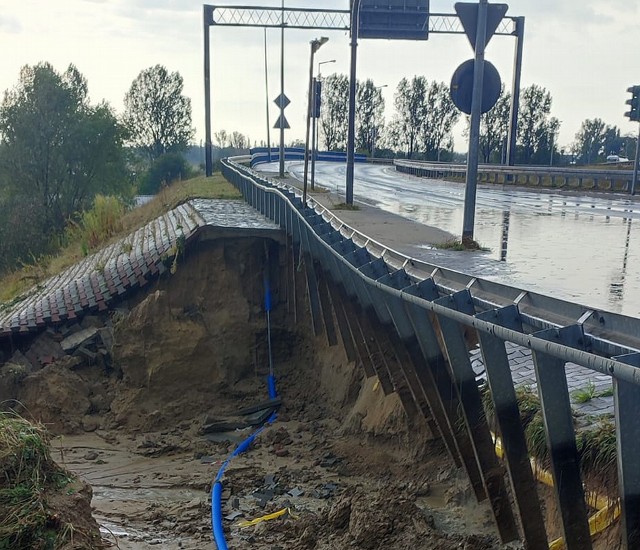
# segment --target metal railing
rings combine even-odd
[[[512,166],[481,164],[478,168],[478,181],[485,183],[520,185],[554,188],[566,188],[584,190],[624,192],[630,192],[633,178],[633,170],[616,170],[606,169],[598,170],[579,168],[532,166]],[[406,160],[395,160],[394,164],[398,171],[421,177],[436,178],[447,178],[464,180],[466,173],[466,165],[462,164],[414,161]]]
[[[547,536],[524,436],[506,346],[510,342],[532,350],[537,387],[544,421],[554,485],[567,550],[592,548],[565,366],[574,363],[611,377],[613,384],[622,537],[624,548],[637,548],[640,531],[640,425],[637,421],[640,405],[640,321],[486,281],[411,259],[351,228],[309,197],[305,208],[298,191],[275,180],[269,180],[230,159],[223,162],[223,175],[240,190],[246,201],[285,230],[291,239],[292,251],[302,255],[313,323],[317,335],[336,320],[348,358],[360,361],[367,376],[377,375],[384,392],[396,391],[408,415],[421,411],[435,434],[439,435],[457,466],[464,466],[478,501],[488,498],[502,542],[522,538],[530,549],[548,548]],[[502,444],[509,488],[495,451],[469,355],[469,341],[475,342],[474,334],[479,344]],[[516,505],[517,517],[510,506],[509,491]]]

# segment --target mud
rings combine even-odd
[[[402,547],[431,549],[466,548],[472,549],[499,548],[488,508],[473,503],[465,481],[447,464],[442,449],[435,448],[417,465],[397,445],[372,438],[341,435],[335,420],[303,422],[277,422],[263,433],[251,451],[234,459],[224,477],[223,510],[228,543],[231,548],[292,548],[391,548]],[[195,549],[212,547],[209,489],[220,465],[227,457],[232,444],[207,442],[198,437],[196,424],[185,432],[180,430],[136,436],[122,432],[67,436],[53,443],[64,465],[93,486],[93,509],[105,541],[122,549],[140,550],[154,547]],[[285,508],[289,510],[286,516],[245,528],[238,527],[241,520],[251,520]]]

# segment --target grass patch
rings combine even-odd
[[[338,203],[331,208],[334,210],[353,211],[357,211],[360,210],[360,207],[354,204],[340,203]]]
[[[57,254],[36,259],[32,263],[5,275],[0,278],[0,312],[24,298],[24,292],[50,277],[59,273],[92,252],[131,233],[164,213],[193,198],[239,199],[242,195],[217,172],[211,179],[203,176],[177,182],[164,188],[148,203],[140,207],[126,211],[120,208],[113,197],[96,197],[95,207],[84,213],[78,221],[71,224],[65,236],[65,243]]]
[[[617,480],[616,435],[614,422],[606,416],[595,418],[574,415],[574,424],[576,428],[576,442],[583,478],[596,486],[598,491],[606,494],[613,498],[617,498]],[[527,386],[516,387],[516,396],[529,454],[536,459],[541,467],[550,468],[550,459],[541,405],[537,393]],[[492,400],[487,387],[482,391],[482,398],[487,421],[491,430],[497,433],[498,429]],[[610,390],[596,392],[593,388],[594,396],[602,396]]]
[[[115,196],[96,195],[92,208],[82,213],[78,221],[71,221],[67,229],[67,237],[70,242],[79,242],[84,255],[88,255],[89,251],[94,249],[121,231],[123,218],[126,210],[125,204]]]
[[[472,240],[465,242],[455,239],[451,239],[443,243],[435,244],[434,246],[439,249],[447,250],[462,251],[488,251],[489,249],[480,245],[477,241]]]
[[[73,480],[68,473],[60,469],[51,458],[49,450],[49,438],[43,426],[39,424],[32,424],[14,413],[8,412],[0,412],[0,526],[0,549],[52,549],[60,547],[69,541],[74,529],[72,525],[64,523],[57,514],[49,509],[47,502],[47,492],[62,489]]]
[[[607,397],[613,395],[613,388],[608,388],[601,391],[597,391],[595,384],[590,380],[585,387],[577,389],[571,392],[571,397],[574,403],[586,403],[595,398],[600,397]]]

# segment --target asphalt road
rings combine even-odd
[[[425,248],[421,259],[492,280],[598,308],[640,317],[640,204],[623,195],[588,194],[507,188],[500,186],[480,185],[477,193],[474,238],[489,250],[480,256],[461,253],[444,254]],[[355,168],[354,199],[460,236],[462,230],[464,199],[464,184],[415,177],[400,173],[388,165],[357,164]],[[338,163],[320,162],[316,165],[316,183],[344,196],[346,166]],[[303,163],[292,162],[287,166],[291,174],[302,179]]]

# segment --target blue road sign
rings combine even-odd
[[[283,109],[287,107],[290,103],[290,101],[285,94],[280,94],[274,101],[275,104],[279,107]]]
[[[467,114],[471,114],[472,97],[475,60],[471,59],[462,63],[456,70],[452,78],[450,89],[451,98],[458,109]],[[487,113],[495,104],[500,95],[501,87],[501,80],[498,72],[494,65],[485,60],[484,67],[481,113]]]
[[[428,40],[429,7],[429,0],[362,0],[360,10],[358,37],[366,39]]]
[[[279,129],[283,128],[284,129],[288,129],[291,127],[290,126],[284,115],[280,115],[282,116],[279,116],[275,124],[274,125],[274,129]]]

